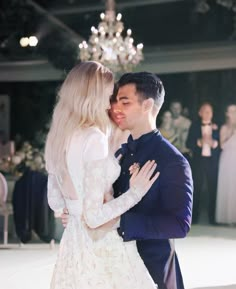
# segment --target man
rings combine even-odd
[[[188,163],[184,157],[179,153],[177,149],[164,139],[156,128],[156,118],[164,101],[164,88],[162,83],[156,75],[145,72],[138,73],[129,73],[122,76],[118,83],[118,87],[117,102],[122,113],[122,117],[120,118],[119,127],[124,130],[127,129],[131,132],[127,145],[123,145],[116,155],[123,154],[120,162],[121,168],[121,173],[119,178],[114,185],[115,196],[126,191],[129,185],[129,169],[133,163],[137,163],[141,166],[149,159],[154,159],[157,164],[157,168],[160,173],[159,179],[154,184],[148,193],[139,204],[121,216],[120,228],[119,231],[124,241],[137,240],[137,248],[142,258],[154,281],[158,284],[158,288],[179,289],[184,288],[181,274],[173,242],[168,239],[185,237],[190,228],[191,221],[192,199],[192,182],[191,171]]]
[[[173,100],[170,104],[170,110],[172,114],[173,120],[173,124],[175,129],[178,136],[178,147],[181,152],[182,153],[188,157],[188,150],[186,147],[186,142],[188,135],[189,130],[191,123],[191,121],[186,117],[182,115],[182,111],[183,111],[181,102],[177,100]]]
[[[193,158],[192,162],[194,182],[195,187],[194,194],[193,221],[195,224],[199,221],[200,210],[202,206],[202,199],[206,200],[208,212],[209,224],[215,224],[215,213],[216,195],[217,177],[218,173],[219,147],[219,135],[218,126],[212,122],[213,116],[213,109],[211,103],[203,103],[199,110],[199,120],[193,123],[189,130],[189,134],[187,142],[187,147],[192,150]],[[203,199],[203,193],[206,193]]]
[[[192,182],[191,171],[188,163],[175,147],[172,146],[168,141],[164,139],[156,128],[156,118],[163,103],[164,99],[164,88],[160,79],[153,74],[145,72],[138,73],[129,73],[122,76],[118,83],[117,104],[120,112],[119,117],[119,127],[123,130],[129,130],[131,133],[127,144],[123,144],[120,150],[116,151],[116,155],[120,157],[121,172],[120,176],[114,185],[115,197],[128,190],[129,184],[130,172],[134,164],[141,166],[148,160],[155,160],[157,164],[157,170],[160,171],[160,176],[153,186],[139,204],[121,216],[119,232],[124,241],[137,240],[137,248],[149,272],[159,289],[180,289],[184,288],[183,282],[173,242],[168,239],[185,237],[190,228],[191,221],[192,199]]]

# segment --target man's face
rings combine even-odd
[[[144,101],[140,102],[138,95],[136,93],[136,88],[134,84],[128,84],[119,88],[117,96],[117,101],[118,107],[120,111],[119,124],[118,124],[121,129],[127,129],[131,131],[137,127],[142,119],[142,117],[144,113]]]
[[[211,106],[212,105],[206,104],[205,104],[200,108],[199,113],[199,115],[202,120],[202,121],[207,122],[211,122],[213,115],[213,110]]]
[[[172,114],[174,118],[176,118],[180,116],[182,111],[182,105],[178,102],[173,102],[172,104],[171,102],[170,109]]]

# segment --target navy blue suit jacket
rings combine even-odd
[[[156,131],[143,135],[137,140],[133,141],[131,135],[128,140],[128,144],[123,145],[116,155],[122,154],[121,165],[121,172],[120,176],[114,185],[115,196],[122,194],[129,188],[129,168],[134,162],[138,162],[141,166],[148,160],[155,160],[157,164],[157,169],[160,173],[159,177],[152,187],[142,200],[137,205],[121,216],[121,220],[119,232],[125,241],[137,240],[137,246],[140,254],[154,281],[158,284],[159,288],[178,289],[184,288],[177,257],[172,243],[169,239],[185,237],[190,228],[192,213],[192,197],[193,187],[191,170],[188,162],[177,149],[173,146],[156,130]]]

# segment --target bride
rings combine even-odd
[[[48,199],[50,207],[55,210],[67,207],[70,215],[69,221],[63,234],[51,284],[51,289],[124,289],[152,289],[156,287],[137,251],[135,241],[124,243],[116,230],[119,225],[119,216],[138,203],[158,177],[158,172],[151,178],[156,168],[156,164],[152,161],[148,161],[140,170],[138,166],[134,166],[130,180],[130,189],[118,198],[113,199],[112,184],[118,177],[120,172],[120,166],[108,147],[110,121],[107,112],[110,106],[109,98],[112,93],[114,83],[113,76],[110,70],[96,62],[89,61],[81,63],[72,69],[65,80],[59,92],[59,99],[54,111],[51,127],[47,138],[45,154],[47,171],[49,175],[48,182]]]

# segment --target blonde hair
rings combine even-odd
[[[66,169],[66,148],[74,132],[81,127],[86,127],[95,126],[105,132],[109,126],[110,122],[107,111],[110,99],[109,89],[111,93],[114,85],[114,80],[112,72],[101,64],[93,61],[86,62],[83,62],[76,66],[70,71],[62,85],[58,94],[59,98],[54,110],[51,126],[47,138],[45,150],[46,169],[52,173],[56,173],[60,176],[62,176]]]

